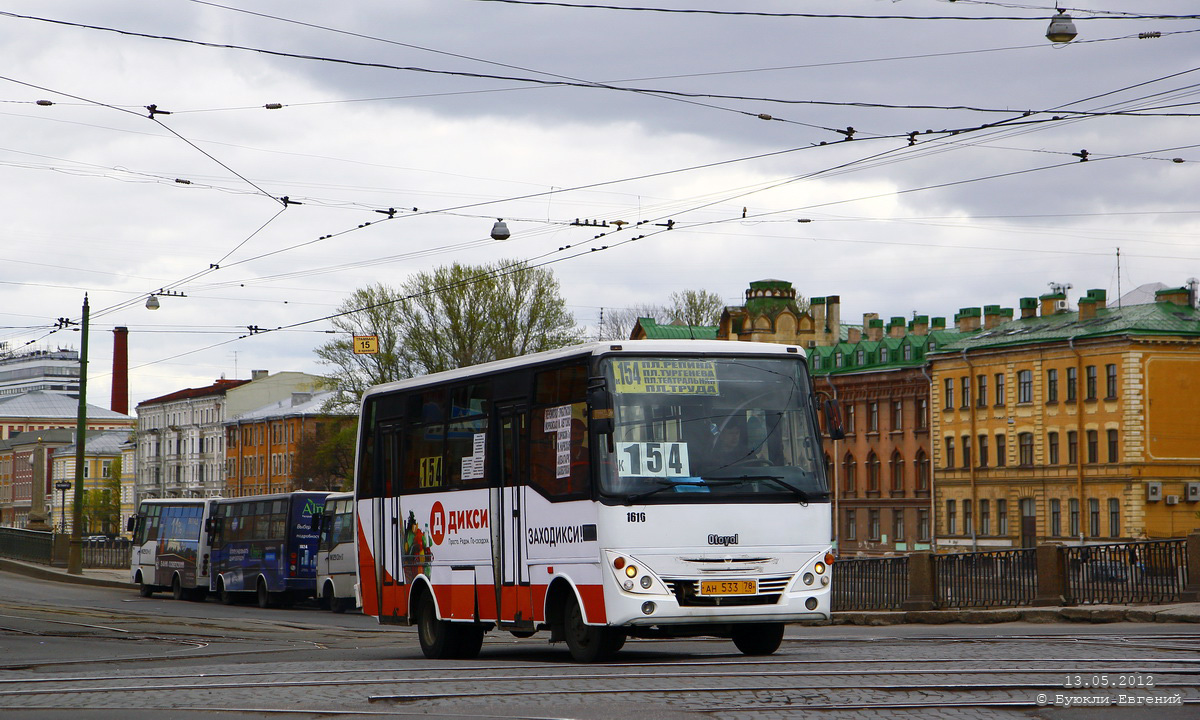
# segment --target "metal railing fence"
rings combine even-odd
[[[1023,549],[932,555],[932,561],[936,594],[936,608],[1003,607],[1032,605],[1037,593],[1036,550]]]
[[[0,557],[27,562],[50,565],[52,560],[53,540],[53,533],[46,531],[37,531],[18,528],[0,527]]]
[[[1187,563],[1186,540],[1180,539],[1160,540],[1064,547],[1065,599],[1068,604],[1089,604],[1158,603],[1178,601],[1187,582]]]
[[[832,579],[832,603],[834,611],[861,610],[880,610],[899,609],[908,596],[908,556],[877,558],[856,558],[838,561],[833,564]]]

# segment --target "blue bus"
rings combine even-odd
[[[260,607],[287,606],[298,600],[314,597],[316,592],[316,563],[319,535],[312,519],[324,509],[327,492],[298,491],[298,492],[215,500],[209,525],[212,553],[210,586],[224,604],[234,604],[239,598],[253,596]]]

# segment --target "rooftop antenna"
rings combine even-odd
[[[1116,247],[1116,254],[1117,278],[1117,301],[1118,309],[1121,309],[1121,276],[1120,253],[1120,248]]]

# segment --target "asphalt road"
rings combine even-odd
[[[780,652],[766,658],[746,658],[728,640],[630,641],[613,662],[600,665],[575,665],[563,645],[548,645],[545,634],[522,640],[495,631],[488,635],[481,656],[475,661],[426,661],[410,628],[383,627],[357,613],[334,615],[311,606],[277,610],[139,597],[135,591],[81,586],[0,573],[0,718],[138,720],[153,718],[336,718],[357,716],[475,718],[820,718],[1193,718],[1200,703],[1200,628],[1193,624],[1031,624],[790,627]]]

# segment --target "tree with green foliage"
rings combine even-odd
[[[319,361],[334,368],[329,377],[330,384],[355,400],[372,385],[570,345],[583,339],[567,309],[552,271],[530,267],[527,263],[501,260],[493,264],[475,265],[454,264],[412,275],[398,289],[379,284],[358,290],[343,303],[333,321],[334,328],[347,336],[316,348]],[[353,335],[376,335],[379,339],[378,355],[354,355]]]
[[[355,417],[343,417],[320,421],[311,432],[304,433],[297,442],[296,456],[292,468],[292,481],[296,490],[349,491],[353,486],[352,479],[354,467],[357,422]]]
[[[684,290],[670,293],[667,305],[643,304],[627,308],[605,309],[599,327],[598,340],[620,340],[629,338],[637,321],[642,318],[654,319],[659,325],[668,324],[703,326],[714,326],[718,324],[724,305],[720,295],[704,290]]]

